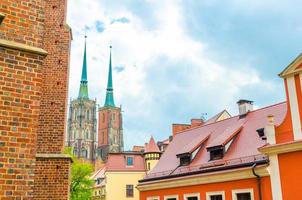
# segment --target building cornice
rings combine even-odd
[[[181,177],[170,179],[152,181],[150,182],[140,183],[137,187],[140,191],[144,191],[162,189],[179,187],[205,184],[221,182],[230,181],[232,181],[244,179],[255,178],[255,177],[252,172],[252,168],[250,167],[246,167],[248,168],[237,169],[225,171],[223,171],[211,173],[204,175],[197,175],[185,177]],[[260,175],[261,177],[268,176],[269,176],[269,173],[267,169],[267,165],[265,165],[260,167],[260,166],[256,168],[256,173]]]
[[[48,52],[41,48],[39,48],[35,47],[20,43],[3,39],[0,39],[0,47],[2,47],[16,50],[20,50],[26,52],[37,54],[42,56],[46,56],[48,53]]]
[[[279,154],[292,152],[297,151],[302,151],[302,140],[297,141],[291,142],[286,143],[270,145],[265,146],[258,149],[262,154],[272,155],[275,154]]]

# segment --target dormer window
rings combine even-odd
[[[210,154],[210,161],[222,159],[227,151],[229,150],[233,142],[237,136],[240,132],[243,127],[242,122],[237,124],[232,125],[226,129],[218,136],[207,146],[207,150]]]
[[[220,146],[218,147],[209,148],[208,150],[210,153],[210,158],[211,162],[213,160],[218,160],[223,158],[224,154],[224,147]]]
[[[187,154],[183,154],[178,156],[180,160],[180,166],[185,166],[190,164],[191,160],[191,154],[189,153],[185,153]]]
[[[133,166],[133,157],[129,157],[131,156],[127,157],[126,158],[127,166]]]

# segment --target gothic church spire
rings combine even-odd
[[[107,106],[115,107],[114,101],[113,90],[112,71],[112,67],[111,52],[112,46],[110,46],[110,51],[109,68],[108,76],[107,89],[106,93],[105,106],[104,104],[105,108]]]
[[[90,98],[88,96],[88,87],[87,72],[87,68],[86,51],[86,40],[87,36],[85,34],[85,40],[84,53],[82,69],[82,74],[81,78],[79,94],[78,98],[86,99]]]

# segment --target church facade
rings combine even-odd
[[[82,73],[79,92],[78,98],[71,101],[70,104],[69,111],[68,128],[67,145],[73,149],[73,155],[78,158],[82,158],[89,161],[94,161],[96,157],[97,138],[96,137],[97,124],[96,113],[96,100],[89,99],[88,92],[87,65],[86,50],[86,40],[85,45],[83,62]]]

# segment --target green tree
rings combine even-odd
[[[71,156],[73,161],[71,169],[71,183],[70,188],[71,196],[71,200],[87,200],[91,199],[92,195],[92,189],[94,182],[94,181],[90,179],[91,174],[92,175],[93,171],[93,167],[91,164],[85,163],[79,160],[75,157],[73,156],[72,152],[72,148],[67,148],[65,149],[65,153],[70,155]]]

